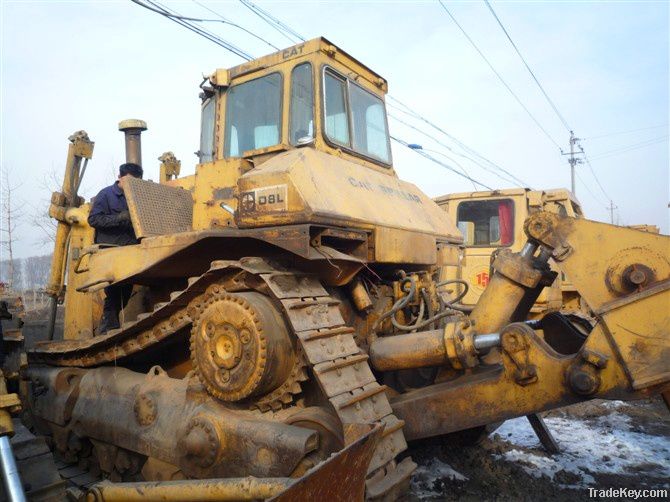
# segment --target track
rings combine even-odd
[[[376,422],[385,425],[383,436],[370,463],[366,485],[368,498],[393,497],[405,488],[416,466],[409,457],[396,464],[395,457],[407,448],[402,430],[403,422],[393,415],[384,387],[377,382],[368,363],[368,355],[361,352],[353,337],[354,329],[346,325],[339,310],[339,301],[331,297],[315,277],[311,275],[280,270],[257,258],[246,258],[239,261],[217,261],[201,276],[189,279],[187,289],[173,292],[169,302],[156,305],[152,312],[139,315],[136,321],[128,323],[104,336],[80,341],[52,342],[41,344],[29,353],[31,361],[60,366],[91,367],[115,362],[159,343],[189,326],[207,298],[220,289],[230,292],[255,290],[270,297],[284,316],[300,344],[308,366],[342,423],[345,443],[349,444]],[[292,401],[284,394],[276,397],[284,403]]]

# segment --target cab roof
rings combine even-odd
[[[486,191],[481,191],[463,192],[448,194],[434,198],[435,202],[440,203],[446,202],[451,200],[474,199],[479,199],[496,197],[515,196],[528,196],[531,194],[543,194],[546,201],[564,200],[567,199],[578,206],[582,206],[576,197],[570,190],[563,188],[540,190],[533,190],[529,188],[513,188],[509,189]]]
[[[378,87],[386,93],[388,89],[388,82],[378,74],[340,48],[323,37],[319,37],[238,65],[228,69],[218,69],[210,78],[213,84],[228,85],[224,80],[231,80],[244,75],[269,68],[294,59],[302,58],[307,55],[321,52],[343,64],[359,75]]]
[[[473,199],[510,196],[525,195],[532,190],[528,188],[512,188],[508,189],[487,191],[477,191],[453,193],[447,194],[434,198],[434,201],[438,203],[442,202],[446,202],[450,200],[465,199]]]

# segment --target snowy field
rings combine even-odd
[[[670,480],[670,437],[661,437],[633,430],[632,418],[616,409],[628,405],[614,401],[611,413],[600,417],[593,423],[574,418],[552,417],[545,419],[545,423],[559,443],[561,453],[550,457],[542,453],[531,453],[528,449],[541,449],[538,440],[526,419],[522,418],[507,421],[495,432],[505,441],[509,442],[514,448],[501,455],[507,460],[520,463],[530,475],[538,477],[544,475],[554,480],[556,474],[562,471],[575,474],[575,484],[567,487],[595,486],[596,481],[590,471],[612,474],[626,474],[643,471]]]
[[[449,451],[447,447],[430,447],[413,454],[420,464],[412,480],[413,500],[456,500],[472,496],[500,500],[544,498],[566,500],[586,498],[590,488],[599,490],[618,487],[664,489],[670,490],[670,415],[660,401],[631,403],[615,402],[587,403],[549,414],[543,419],[559,445],[561,453],[553,455],[546,454],[525,417],[507,421],[479,446],[464,448],[460,451]]]

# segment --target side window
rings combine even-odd
[[[300,140],[310,139],[314,137],[314,120],[313,118],[314,98],[312,72],[312,67],[310,63],[304,63],[295,67],[292,72],[291,83],[290,122],[290,128],[289,140],[292,145],[300,144]]]
[[[389,156],[386,125],[383,106],[380,100],[356,85],[350,85],[350,94],[354,136],[353,149],[386,162],[390,161]]]
[[[278,144],[281,136],[281,87],[282,81],[280,73],[274,73],[231,87],[229,91],[226,104],[225,143],[225,157],[239,157],[247,151],[259,149]]]
[[[344,145],[349,145],[350,141],[348,120],[346,108],[346,82],[326,72],[325,75],[325,119],[326,117],[325,130],[326,134],[331,140]]]
[[[201,127],[200,146],[198,154],[200,163],[211,162],[214,160],[214,134],[215,126],[216,104],[216,100],[213,96],[206,100],[202,106],[201,117]]]
[[[336,143],[368,158],[390,166],[391,157],[390,146],[384,103],[381,97],[367,90],[358,84],[336,73],[327,67],[324,71],[324,81],[325,135],[327,140]]]
[[[508,246],[512,244],[514,239],[514,208],[513,201],[509,199],[489,201],[485,200],[461,202],[458,206],[457,215],[457,223],[458,227],[464,235],[465,244],[471,246],[482,246],[489,247]]]

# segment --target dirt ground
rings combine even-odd
[[[412,482],[412,491],[406,501],[429,500],[553,500],[571,502],[578,500],[601,500],[592,489],[605,490],[609,488],[664,489],[670,494],[670,414],[661,398],[627,403],[594,401],[543,414],[545,421],[561,448],[561,453],[552,456],[545,453],[526,419],[522,418],[507,422],[475,446],[458,445],[454,441],[438,444],[434,441],[410,446],[410,453],[419,466]]]

